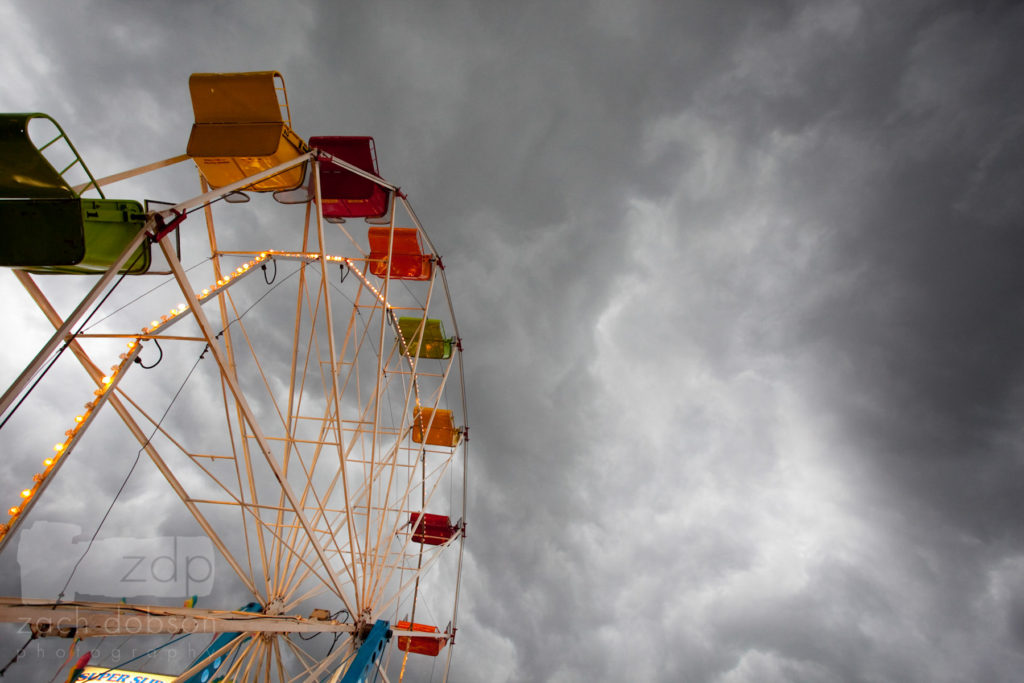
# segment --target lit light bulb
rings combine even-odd
[[[31,489],[24,489],[26,490],[22,490],[20,494],[22,498],[28,499],[32,494],[32,493]]]
[[[84,420],[84,416],[82,415],[76,415],[75,418],[76,423],[82,423]]]
[[[154,320],[152,321],[151,322],[151,329],[154,329],[159,326],[159,321],[155,320]]]
[[[53,450],[58,453],[62,452],[65,448],[65,444],[61,443],[59,443],[54,445]]]
[[[48,458],[43,461],[43,462],[46,467],[50,467],[53,465],[54,461],[52,458]]]
[[[110,376],[104,376],[101,381],[105,385],[107,385],[111,384],[113,378]]]
[[[16,507],[11,507],[8,512],[10,516],[16,516],[20,511],[20,507],[14,506]]]

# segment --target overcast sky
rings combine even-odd
[[[288,3],[9,0],[0,6],[0,111],[46,111],[62,123],[98,176],[183,152],[192,118],[186,82],[190,72],[280,70],[286,81],[299,134],[375,135],[382,173],[404,187],[445,261],[464,342],[473,444],[464,593],[452,678],[456,681],[1011,681],[1024,669],[1024,431],[1024,224],[1023,10],[1013,2],[835,1],[294,2]],[[11,274],[0,273],[4,310],[19,311],[26,302]],[[5,662],[22,640],[0,643]]]

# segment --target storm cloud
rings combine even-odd
[[[1022,59],[1024,12],[1013,2],[785,2],[343,3],[151,3],[15,1],[0,9],[0,110],[45,111],[60,121],[99,175],[181,153],[191,120],[186,81],[190,72],[276,69],[284,73],[299,134],[368,134],[376,137],[382,174],[406,190],[445,261],[465,346],[472,452],[464,596],[452,675],[455,681],[1013,681],[1024,664],[1024,536],[1017,516],[1024,493],[1024,289]],[[34,340],[46,331],[10,274],[0,273],[5,308]],[[172,199],[193,195],[196,187],[139,183],[140,194]],[[26,341],[3,358],[3,378],[14,377],[31,345]],[[0,464],[3,481],[25,480],[12,452]],[[0,631],[2,660],[21,647],[21,637]],[[253,214],[255,231],[271,231],[272,219]]]

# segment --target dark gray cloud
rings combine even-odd
[[[500,5],[380,3],[344,9],[317,3],[243,10],[239,4],[194,3],[173,12],[135,3],[18,3],[6,9],[10,77],[0,88],[2,108],[50,110],[103,173],[181,152],[191,119],[185,82],[190,71],[280,69],[288,84],[296,127],[302,134],[375,134],[382,171],[406,189],[445,259],[465,344],[472,434],[468,558],[454,680],[1012,680],[1021,663],[1024,566],[1015,506],[1021,495],[1021,276],[1021,86],[1015,72],[1023,13],[1011,3],[822,3],[577,3]],[[272,236],[274,218],[253,209],[250,227]],[[148,191],[183,197],[194,188],[172,184]],[[48,32],[62,36],[57,48],[41,49]],[[96,31],[72,31],[88,19]]]

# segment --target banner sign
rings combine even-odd
[[[114,683],[172,683],[176,677],[171,675],[154,674],[112,669],[106,667],[86,666],[75,682],[92,681]]]

